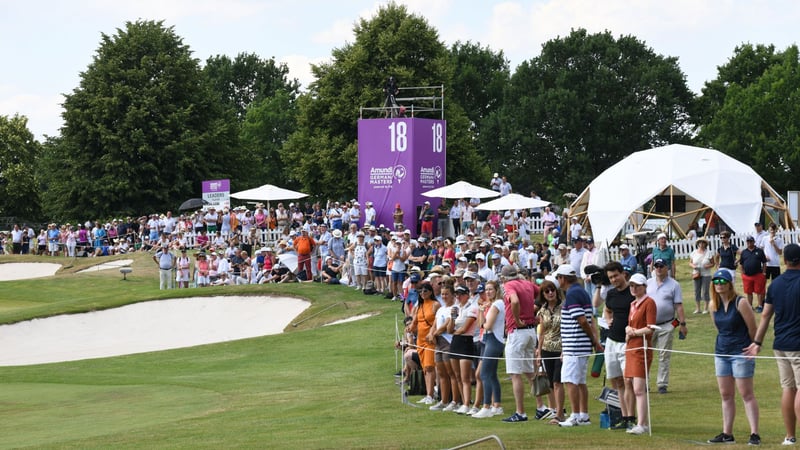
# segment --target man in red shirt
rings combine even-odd
[[[501,275],[503,281],[505,312],[505,328],[507,336],[505,349],[506,355],[506,372],[511,376],[512,386],[516,407],[515,413],[502,421],[507,422],[522,422],[528,420],[525,410],[524,402],[525,398],[525,384],[522,377],[523,373],[530,382],[534,375],[534,360],[537,343],[535,299],[538,295],[539,287],[519,275],[516,265],[509,264],[502,268]]]

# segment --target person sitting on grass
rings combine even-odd
[[[339,260],[334,260],[331,256],[327,256],[324,261],[321,274],[322,282],[326,284],[337,285],[335,284],[340,284],[339,275],[343,266],[337,261]]]

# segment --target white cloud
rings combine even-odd
[[[289,69],[289,78],[291,79],[296,78],[301,84],[301,89],[306,90],[311,82],[316,81],[311,71],[311,64],[318,64],[329,60],[329,57],[323,57],[313,58],[303,55],[288,55],[279,58],[280,61],[285,63]]]
[[[59,129],[63,124],[61,117],[63,97],[59,95],[47,96],[18,92],[16,88],[7,85],[0,87],[0,115],[12,116],[17,115],[28,117],[28,128],[38,140],[42,140],[44,135],[55,136],[59,134]]]

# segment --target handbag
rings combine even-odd
[[[551,391],[551,386],[545,369],[542,364],[539,371],[534,375],[531,391],[533,396],[540,396],[549,394]]]

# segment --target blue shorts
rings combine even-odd
[[[392,271],[391,274],[391,280],[394,282],[401,282],[405,281],[406,277],[406,272],[400,272]]]
[[[386,266],[373,266],[372,271],[375,277],[384,277],[387,275],[386,272]]]
[[[728,377],[732,376],[735,378],[751,378],[754,376],[755,366],[755,359],[749,359],[743,356],[715,356],[715,369],[717,377]]]

